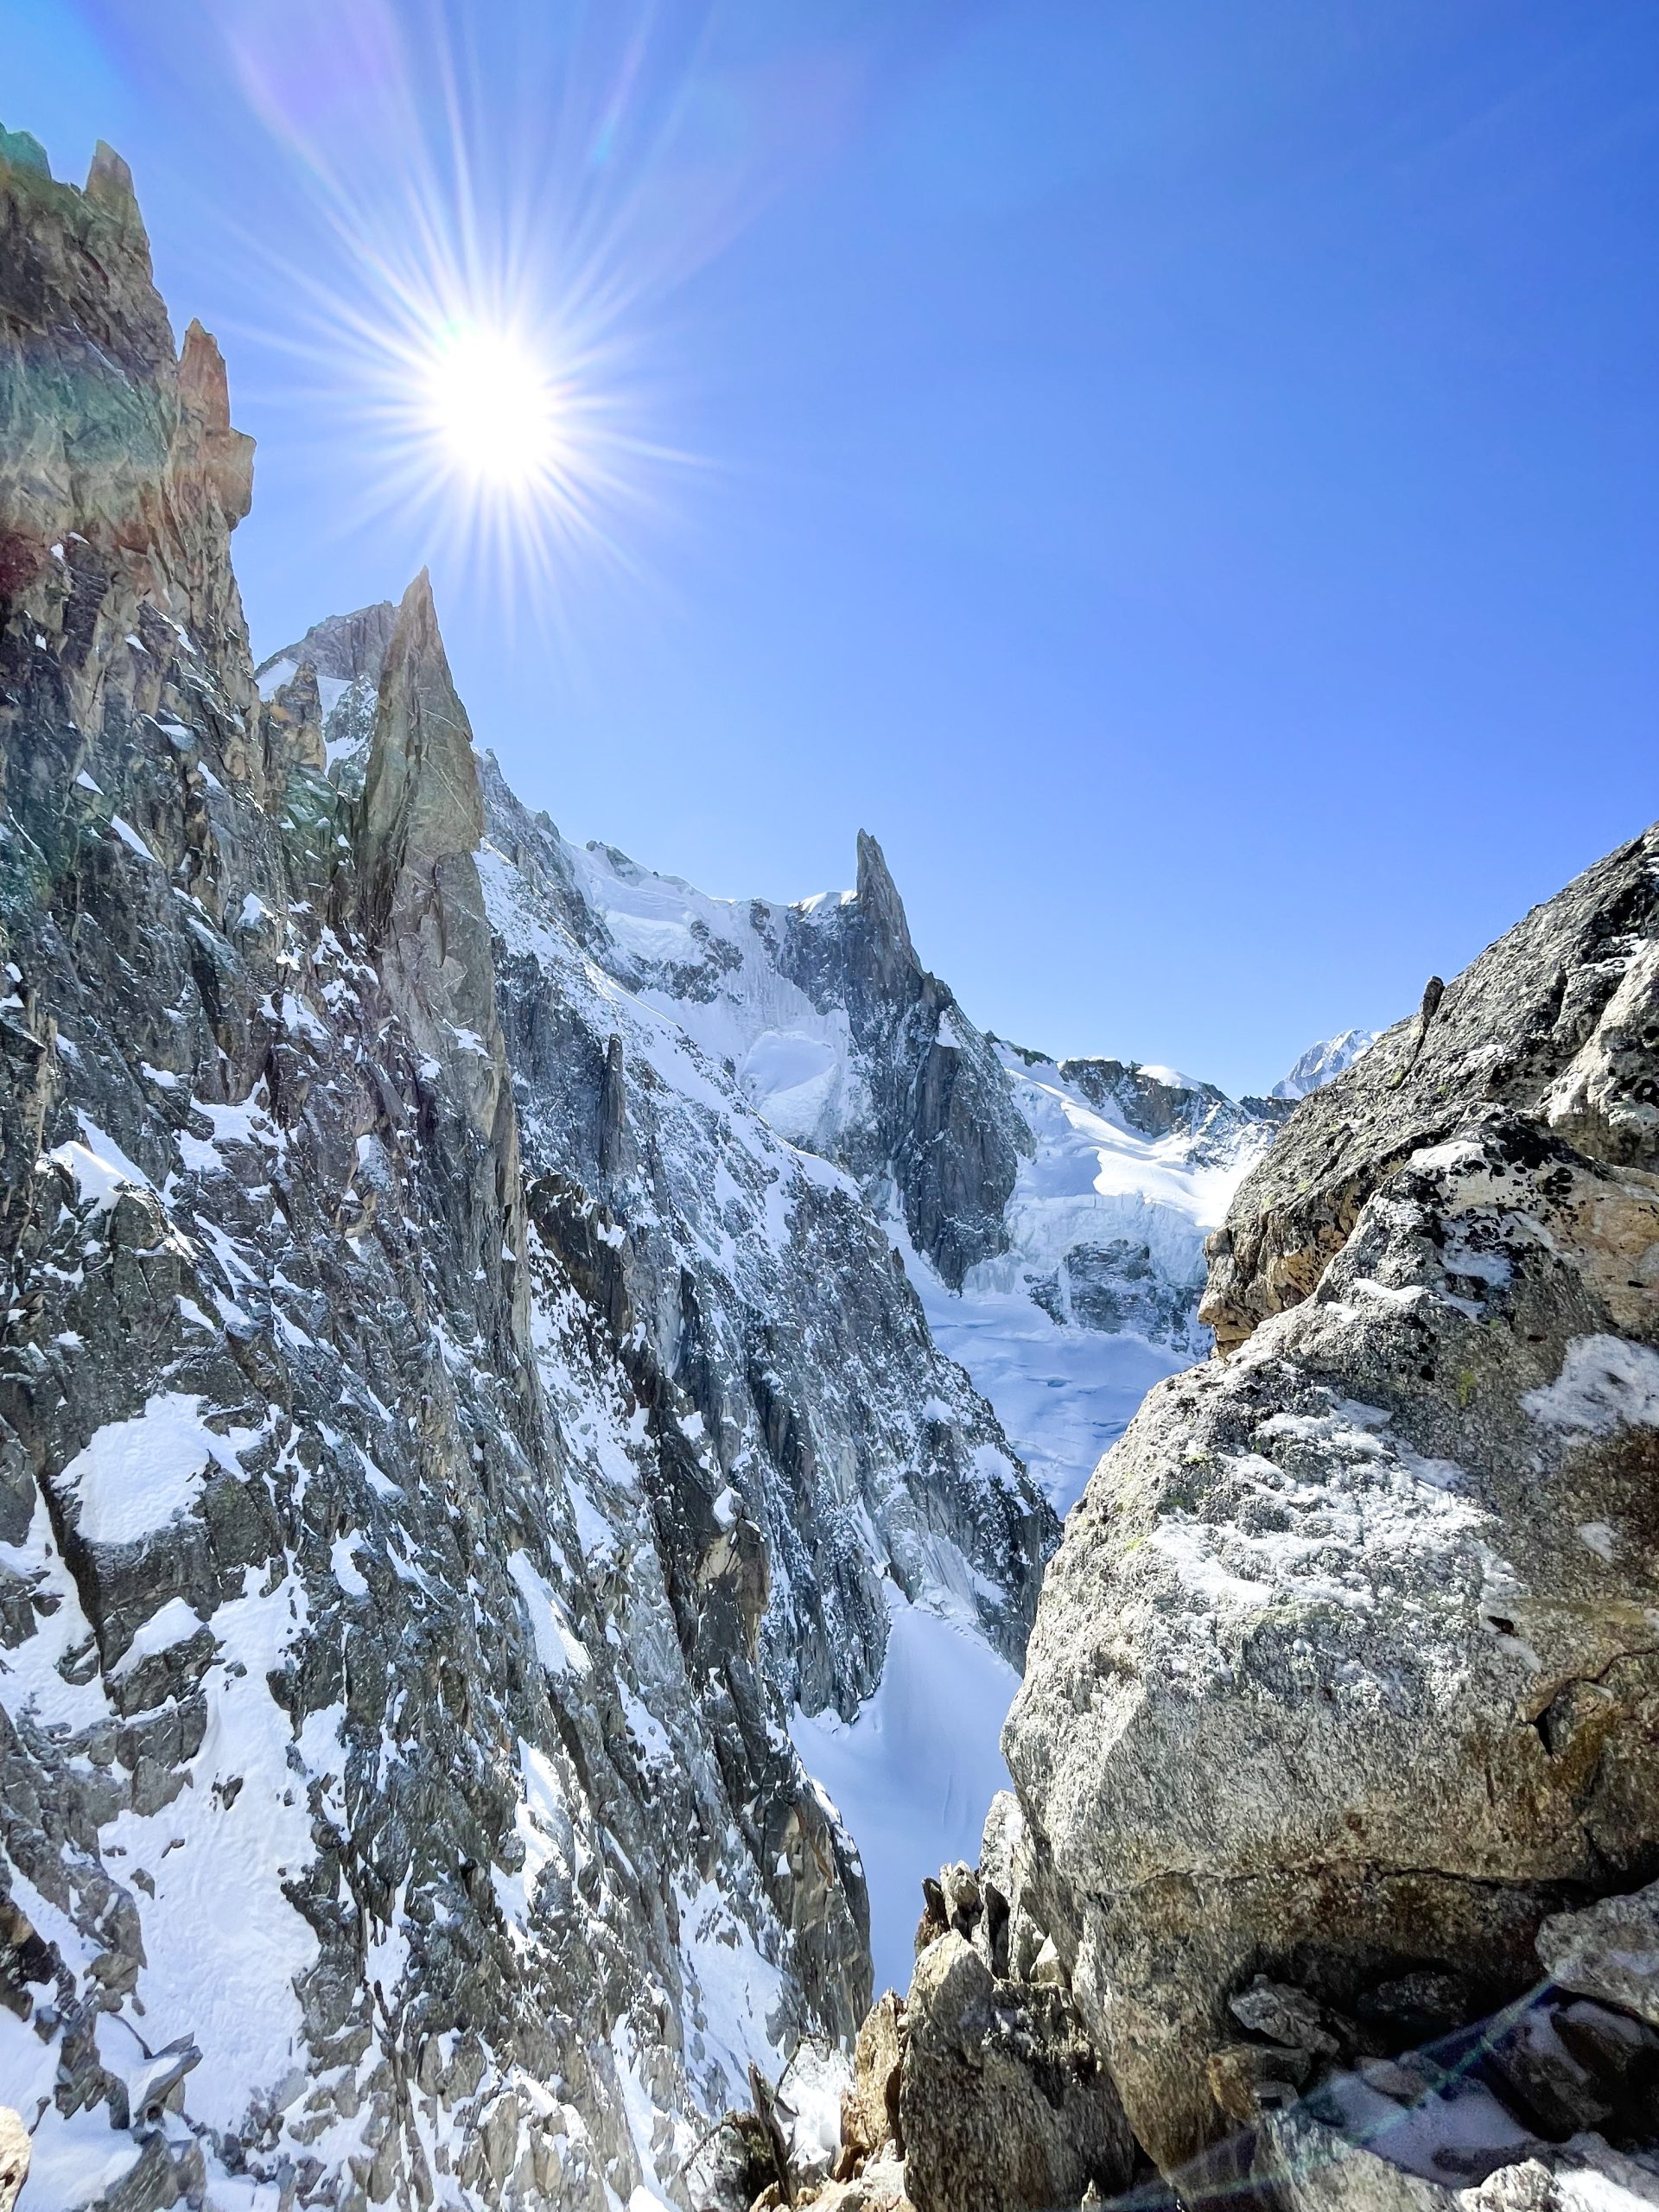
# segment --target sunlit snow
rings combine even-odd
[[[890,1589],[891,1633],[880,1686],[849,1726],[830,1713],[810,1718],[797,1713],[790,1731],[798,1751],[857,1841],[870,1894],[872,1947],[877,1987],[908,1988],[914,1930],[921,1911],[920,1878],[957,1859],[976,1864],[982,1826],[994,1795],[1010,1784],[999,1746],[1001,1726],[1019,1683],[1017,1674],[976,1636],[950,1620],[906,1603]]]

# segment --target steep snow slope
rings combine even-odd
[[[880,1687],[850,1726],[830,1710],[813,1717],[798,1713],[791,1726],[794,1745],[855,1836],[870,1889],[872,1952],[876,1989],[907,1987],[912,1961],[921,1872],[944,1864],[976,1860],[986,1807],[997,1791],[1010,1786],[1000,1749],[1001,1726],[1020,1683],[1015,1670],[956,1620],[896,1601],[887,1663]]]

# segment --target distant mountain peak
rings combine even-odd
[[[265,657],[255,671],[267,696],[302,665],[309,662],[319,677],[341,682],[364,680],[378,683],[399,611],[391,601],[385,601],[342,615],[329,617],[312,626],[302,639]]]
[[[1314,1043],[1303,1052],[1285,1077],[1272,1088],[1272,1097],[1295,1102],[1332,1082],[1375,1043],[1377,1033],[1357,1027],[1344,1030],[1334,1037]]]
[[[917,965],[902,899],[877,839],[861,828],[857,839],[856,901],[859,912],[891,962],[897,967]]]

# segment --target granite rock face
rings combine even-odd
[[[939,1355],[881,1226],[849,1179],[778,1137],[724,1069],[590,957],[598,931],[548,840],[474,753],[423,577],[400,604],[321,626],[256,682],[228,554],[251,477],[213,341],[194,327],[175,352],[124,169],[101,151],[84,193],[54,183],[27,150],[0,169],[0,2080],[34,2132],[29,2202],[152,2208],[241,2190],[240,2202],[611,2205],[645,2189],[681,2199],[703,2121],[810,2031],[849,2037],[870,1996],[858,1857],[789,1743],[791,1706],[852,1712],[880,1679],[895,1589],[1020,1656],[1054,1525],[965,1376]]]
[[[1633,1894],[1608,1897],[1586,1908],[1554,1916],[1544,1923],[1538,1939],[1538,1953],[1553,1981],[1563,1988],[1619,2006],[1659,2030],[1659,1883]]]
[[[1114,2195],[1130,2177],[1135,2149],[1116,2089],[1065,1992],[1057,1986],[998,1982],[990,1963],[968,1937],[951,1929],[920,1952],[908,1998],[900,2115],[907,2192],[918,2212],[1046,2212],[1046,2207],[1079,2202],[1086,2189]]]
[[[389,601],[315,623],[301,641],[267,658],[254,672],[264,707],[265,751],[273,773],[283,777],[290,765],[328,772],[332,781],[350,797],[359,793],[378,702],[378,683],[397,613]]]
[[[1533,1986],[1541,1923],[1653,1878],[1659,1859],[1659,832],[1649,832],[1577,879],[1296,1110],[1214,1239],[1207,1313],[1230,1355],[1160,1385],[1096,1473],[1046,1577],[1026,1677],[1003,1741],[1030,1829],[1030,1890],[1141,2143],[1170,2171],[1229,2132],[1241,2091],[1237,2003],[1258,1975],[1350,2018],[1382,2011],[1413,1977],[1455,1980],[1467,2020]]]
[[[791,929],[781,950],[779,968],[817,1003],[845,1007],[853,1041],[869,1075],[868,1116],[849,1122],[844,1141],[849,1169],[861,1179],[890,1173],[912,1242],[935,1265],[946,1285],[957,1289],[970,1266],[1007,1247],[1002,1216],[1031,1137],[1014,1107],[989,1042],[963,1015],[948,988],[924,970],[912,944],[903,906],[878,842],[862,831],[858,839],[856,888],[853,899],[826,903]]]
[[[1203,2202],[1233,2197],[1319,2212],[1504,2212],[1504,2207],[1634,2212],[1659,2201],[1659,1966],[1654,1886],[1545,1920],[1535,1945],[1545,1974],[1495,2012],[1482,2012],[1482,1978],[1452,1967],[1418,1966],[1366,1986],[1344,2005],[1317,1976],[1291,1980],[1257,1970],[1227,1999],[1226,2038],[1208,2050],[1205,2077],[1225,2130],[1158,2184],[1141,2162],[1115,2085],[1085,2023],[1065,1959],[1039,1916],[1047,1907],[1043,1844],[1011,1793],[1001,1794],[987,1816],[976,1869],[957,1864],[927,1879],[908,2000],[885,1995],[861,2029],[836,2175],[898,2186],[898,2202],[918,2212]],[[801,2202],[840,2204],[833,2186]]]

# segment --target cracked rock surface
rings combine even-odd
[[[1261,1974],[1349,2013],[1412,1976],[1458,1976],[1468,2018],[1534,1984],[1540,1923],[1651,1880],[1659,1861],[1659,832],[1651,830],[1576,880],[1295,1112],[1214,1239],[1207,1314],[1230,1355],[1159,1385],[1095,1474],[1046,1576],[1025,1679],[1003,1741],[1031,1832],[1033,1895],[1141,2141],[1168,2171],[1229,2132],[1245,2082],[1232,2001]]]

